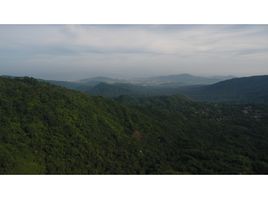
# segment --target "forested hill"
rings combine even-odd
[[[268,174],[268,132],[267,107],[262,105],[228,105],[195,103],[184,97],[178,96],[145,98],[122,96],[115,100],[111,100],[100,97],[92,97],[82,93],[55,86],[29,78],[6,78],[0,77],[0,174],[7,174],[242,174]]]
[[[222,102],[245,103],[249,103],[268,104],[268,74],[263,76],[253,76],[249,77],[237,78],[219,82],[218,83],[206,86],[190,87],[180,88],[180,92],[193,98],[197,100],[213,102]]]

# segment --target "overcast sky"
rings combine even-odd
[[[188,73],[196,75],[234,75],[238,76],[264,74],[268,74],[268,25],[263,25],[0,25],[0,75],[33,76],[37,78],[67,80],[74,80],[96,76],[129,77],[133,77]]]

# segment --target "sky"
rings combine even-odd
[[[204,76],[225,75],[244,76],[268,74],[268,25],[0,25],[0,75],[29,76],[52,80],[76,80],[98,76],[107,76],[120,78],[135,77],[143,77],[186,73]]]

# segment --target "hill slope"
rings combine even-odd
[[[114,101],[100,97],[93,97],[74,91],[55,86],[29,78],[0,78],[0,173],[5,174],[139,174],[207,174],[268,173],[268,159],[267,152],[268,146],[267,107],[248,105],[243,106],[235,105],[203,104],[195,103],[183,97],[178,96],[146,98],[122,96]]]
[[[205,86],[187,87],[179,89],[181,93],[185,94],[197,100],[213,102],[222,102],[245,103],[263,103],[268,104],[268,75],[264,76],[254,76],[250,77],[236,78],[229,80],[224,81],[211,85]]]

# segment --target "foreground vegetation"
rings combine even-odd
[[[94,97],[78,92],[51,85],[31,78],[0,78],[0,174],[7,174],[268,174],[268,107],[262,104],[256,105],[232,105],[200,103],[193,102],[189,99],[181,96],[151,97],[137,97],[121,96],[113,100],[100,97]]]

